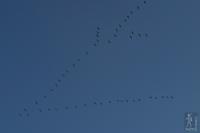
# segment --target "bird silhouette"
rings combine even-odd
[[[97,27],[97,30],[100,30],[100,27]]]
[[[107,40],[108,43],[111,44],[111,40]]]
[[[35,101],[35,104],[38,105],[38,101]]]
[[[127,19],[124,19],[124,22],[127,22]]]
[[[96,47],[98,45],[95,43],[92,45]]]
[[[27,112],[28,111],[25,107],[24,110],[24,112]]]
[[[138,98],[138,101],[141,102],[143,100],[140,98]]]
[[[133,15],[133,11],[132,10],[129,12],[132,16]]]
[[[60,75],[64,78],[66,75],[63,73]]]
[[[23,116],[22,113],[18,113],[18,116],[21,117]]]
[[[77,61],[80,62],[80,58],[78,58]]]
[[[115,32],[118,32],[119,31],[118,28],[115,28]]]
[[[55,87],[58,87],[58,83],[55,83]]]
[[[113,34],[114,37],[117,37],[117,34]]]
[[[76,66],[75,62],[73,65],[72,63],[73,68],[77,67]]]
[[[67,106],[65,106],[65,110],[68,110],[70,108]]]
[[[41,113],[42,113],[42,109],[40,108],[37,110]]]
[[[150,96],[149,99],[152,99],[154,97]]]
[[[127,104],[129,101],[127,98],[126,100]]]
[[[141,33],[138,33],[138,37],[141,37]]]
[[[101,41],[98,39],[96,39],[96,42],[99,43]]]
[[[76,105],[73,107],[76,109],[79,107]]]
[[[148,33],[145,33],[145,37],[148,37]]]
[[[88,55],[89,54],[87,50],[85,53],[85,55]]]
[[[54,107],[55,112],[56,111],[58,111],[60,110],[56,107]]]
[[[137,10],[140,10],[140,6],[137,6]]]
[[[50,89],[51,92],[55,91],[53,90],[55,89]]]

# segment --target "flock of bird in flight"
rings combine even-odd
[[[42,108],[44,109],[40,108],[34,111],[41,113],[50,112],[67,111],[80,109],[92,107],[102,107],[103,105],[120,104],[129,104],[140,103],[148,100],[149,101],[151,102],[160,100],[167,101],[165,100],[170,100],[170,101],[174,99],[176,97],[172,96],[148,96],[150,97],[142,98],[141,97],[135,98],[121,98],[117,99],[103,100],[97,100],[89,103],[77,104],[71,106],[67,105],[62,107],[54,107]],[[29,114],[34,112],[30,112],[29,112],[27,108],[26,108],[23,109],[24,113],[25,114],[19,113],[20,118],[21,117],[25,116],[28,117],[31,115]]]
[[[62,109],[66,110],[73,109],[77,109],[81,107],[85,107],[85,108],[89,106],[102,106],[107,103],[107,104],[118,103],[132,103],[144,101],[145,98],[137,98],[135,99],[118,99],[99,102],[95,101],[90,103],[85,103],[81,105],[75,105],[72,107],[67,106],[60,108],[56,107],[43,109],[41,108],[36,107],[35,111],[31,111],[27,108],[24,108],[22,112],[23,113],[18,113],[18,116],[22,117],[24,116],[29,117],[31,113],[32,113],[36,111],[41,113],[46,111],[50,112],[51,111],[58,111]],[[128,14],[128,15],[125,16],[121,24],[120,22],[114,29],[114,31],[111,38],[109,39],[104,39],[105,42],[104,43],[108,44],[112,44],[114,39],[119,37],[119,32],[121,31],[134,15],[134,14],[142,9],[147,3],[147,1],[144,1],[138,5],[134,10],[130,10]],[[48,90],[48,94],[49,94],[50,91],[50,94],[56,91],[59,86],[61,82],[63,82],[70,72],[71,69],[75,69],[78,63],[81,62],[81,58],[77,58],[75,63],[71,64],[71,66],[65,69],[63,73],[61,73],[60,78],[57,79],[54,83],[54,87],[53,87]],[[131,40],[135,39],[133,38],[137,38],[141,39],[150,37],[148,33],[141,33],[133,31],[130,31],[127,38],[128,38]],[[101,37],[101,27],[98,26],[96,29],[95,41],[92,45],[93,47],[97,47],[101,45],[103,42],[101,41],[103,41]],[[150,100],[151,100],[165,99],[171,100],[174,99],[174,96],[151,96],[147,98]],[[34,100],[33,105],[38,105],[48,98],[50,96],[49,95],[43,95],[41,99],[43,100]],[[84,55],[87,56],[89,55],[89,51],[85,50],[87,51],[84,51]]]

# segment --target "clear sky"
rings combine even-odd
[[[200,19],[199,15],[200,11],[200,1],[196,0],[148,0],[144,1],[140,0],[0,0],[0,57],[0,133],[137,133],[180,133],[184,132],[184,114],[187,112],[195,112],[200,114],[200,59],[200,25]]]

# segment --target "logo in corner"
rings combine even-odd
[[[185,114],[184,121],[185,121],[184,125],[185,131],[190,132],[197,132],[198,130],[198,114],[193,112],[188,112],[186,113]]]

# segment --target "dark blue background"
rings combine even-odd
[[[184,132],[184,113],[190,111],[200,113],[200,108],[199,104],[200,98],[200,59],[199,61],[200,53],[200,20],[199,16],[200,10],[198,0],[148,0],[146,4],[124,25],[118,37],[111,44],[107,44],[105,40],[111,38],[115,27],[120,23],[124,24],[123,20],[130,11],[143,3],[141,0],[83,0],[1,0],[0,5],[0,108],[0,133],[111,133],[170,133],[180,133]],[[105,101],[109,99],[124,98],[130,98],[133,97],[140,97],[144,99],[141,103],[127,104],[104,104],[103,107],[90,105],[93,101]],[[55,92],[48,92],[55,82],[66,68],[70,68],[70,74],[59,86]],[[97,48],[91,46],[95,40],[95,32],[98,25],[101,29],[101,36],[105,42],[100,44]],[[149,34],[149,38],[140,38],[136,37],[132,41],[128,37],[131,30]],[[172,95],[176,98],[172,100],[157,100],[151,101],[145,98],[151,96]],[[71,106],[84,104],[82,103],[88,103],[88,108],[80,107],[66,111],[61,108],[67,105]],[[23,108],[28,108],[30,115],[29,117],[23,116],[19,118],[18,113],[24,114]],[[60,111],[53,111],[49,112],[44,109],[49,107],[57,107]],[[81,59],[74,70],[71,66],[77,58]],[[43,109],[42,114],[36,110],[39,108]],[[88,57],[83,52],[88,50],[89,52]],[[40,104],[34,105],[35,98]],[[44,95],[48,96],[46,100],[41,97]]]

